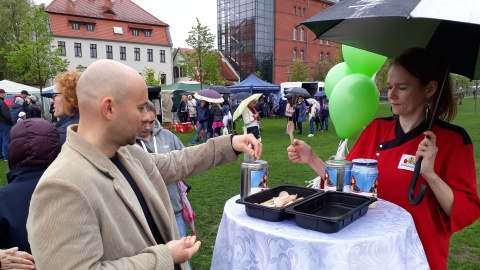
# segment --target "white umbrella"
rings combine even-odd
[[[252,100],[258,100],[259,98],[262,94],[253,94],[242,101],[237,108],[234,113],[233,118],[232,116],[232,121],[234,121],[242,114],[244,110]]]

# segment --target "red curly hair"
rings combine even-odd
[[[72,116],[79,111],[78,108],[78,101],[76,92],[77,82],[83,72],[73,71],[68,71],[57,74],[54,80],[55,84],[55,90],[63,95],[60,96],[63,100],[64,108],[65,112],[68,116]]]

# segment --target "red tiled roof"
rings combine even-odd
[[[120,21],[163,26],[167,27],[168,25],[155,17],[131,1],[129,0],[83,0],[53,0],[46,8],[47,13],[55,13],[73,15],[84,17],[98,18],[103,19],[110,19]],[[111,10],[115,15],[106,14],[103,12]]]

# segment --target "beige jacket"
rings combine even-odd
[[[151,233],[140,205],[132,189],[124,177],[110,159],[76,133],[77,125],[68,128],[66,141],[58,157],[45,172],[36,188],[31,201],[27,226],[29,240],[37,268],[41,270],[94,269],[174,269],[173,259],[165,245],[157,245]],[[176,222],[165,185],[198,174],[216,166],[237,160],[228,135],[209,140],[204,144],[165,154],[149,154],[136,146],[121,147],[117,153],[117,157],[134,179],[142,193],[161,234],[165,242],[179,238]],[[180,269],[188,269],[188,265],[183,263]]]

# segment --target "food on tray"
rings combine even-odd
[[[297,194],[291,195],[287,192],[285,191],[281,191],[278,196],[279,197],[274,197],[271,199],[259,204],[261,205],[269,207],[283,207],[289,205],[302,199],[304,198],[302,197],[298,197],[297,199]]]

